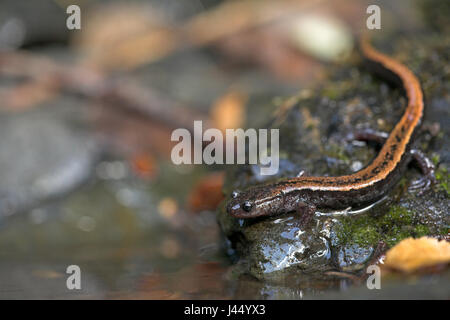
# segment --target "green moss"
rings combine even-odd
[[[434,165],[437,166],[438,166],[438,165],[440,161],[440,155],[438,154],[433,154],[432,158],[431,159]]]
[[[395,226],[399,225],[403,225],[407,224],[408,225],[412,224],[414,215],[412,212],[403,207],[399,206],[392,206],[387,214],[382,217],[380,222],[384,225],[395,225]]]
[[[330,144],[326,146],[326,149],[324,153],[328,156],[328,157],[333,158],[347,162],[351,161],[350,160],[350,159],[346,154],[344,148],[336,144]]]
[[[448,172],[447,168],[443,165],[441,165],[435,173],[436,178],[438,181],[438,187],[446,191],[447,195],[450,195],[450,188],[449,184],[450,180],[450,175]]]
[[[430,230],[427,226],[423,225],[418,225],[415,227],[416,235],[415,235],[417,238],[428,235],[430,234]]]
[[[336,100],[340,97],[341,93],[340,87],[331,85],[323,89],[322,94],[322,96],[324,96],[331,100]]]
[[[404,189],[409,182],[409,181],[406,177],[402,177],[398,184],[401,189]]]
[[[450,232],[450,228],[446,227],[442,227],[439,232],[440,235],[444,235],[445,236],[449,234]]]
[[[439,165],[440,161],[440,155],[438,154],[434,154],[431,159],[433,163],[437,168],[435,175],[438,182],[438,188],[445,191],[449,196],[450,194],[450,175],[448,172],[447,168],[444,164]]]
[[[414,213],[400,206],[392,206],[386,214],[380,217],[370,217],[366,216],[356,217],[345,217],[341,219],[341,223],[337,229],[337,233],[340,244],[357,244],[361,246],[374,246],[381,240],[385,242],[389,247],[404,239],[410,237],[419,237],[430,234],[429,228],[425,225],[414,223]]]

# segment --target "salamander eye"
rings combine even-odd
[[[233,199],[238,197],[239,193],[237,191],[233,191],[231,194],[231,198],[233,198]]]
[[[252,203],[249,201],[245,201],[242,205],[243,210],[247,212],[251,212],[250,211],[252,208]]]

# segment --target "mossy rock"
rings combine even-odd
[[[302,226],[299,215],[289,214],[262,219],[244,220],[235,219],[226,213],[223,204],[218,211],[218,221],[225,236],[228,249],[239,262],[240,270],[257,278],[281,280],[294,274],[305,278],[318,276],[329,270],[361,270],[370,259],[378,243],[382,241],[391,247],[406,237],[437,236],[448,233],[450,224],[449,177],[447,170],[450,162],[450,111],[448,107],[450,103],[450,71],[449,67],[450,37],[441,35],[429,35],[420,39],[395,38],[393,51],[389,53],[410,67],[422,82],[426,99],[426,124],[438,123],[440,127],[438,135],[432,135],[424,131],[417,140],[417,145],[436,162],[439,183],[421,195],[407,191],[409,184],[420,177],[419,171],[411,167],[397,186],[380,202],[365,212],[354,215],[316,215],[311,223]],[[356,54],[347,65],[335,67],[330,73],[326,81],[300,93],[289,107],[279,111],[269,127],[280,129],[280,171],[272,179],[294,176],[303,169],[311,175],[325,175],[334,176],[350,174],[369,164],[378,151],[372,145],[350,143],[345,138],[354,128],[371,128],[384,131],[390,131],[403,113],[406,102],[399,89],[389,87],[386,83],[367,72],[361,65],[359,58]],[[255,165],[231,167],[227,174],[224,190],[227,196],[235,189],[241,189],[262,182],[263,178],[257,175],[259,168]]]

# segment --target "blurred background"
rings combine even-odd
[[[206,126],[220,129],[262,126],[276,109],[301,89],[323,80],[329,66],[345,63],[354,50],[353,36],[365,25],[367,2],[354,0],[330,1],[320,0],[249,1],[193,0],[112,1],[100,0],[75,1],[81,9],[81,30],[68,30],[66,9],[74,0],[0,0],[0,298],[134,298],[138,299],[269,298],[283,297],[285,287],[233,275],[230,261],[222,247],[214,209],[222,199],[223,167],[172,164],[170,135],[175,128],[192,128],[194,120],[202,120]],[[443,24],[425,8],[439,6],[440,1],[387,1],[376,1],[383,11],[383,33],[410,32]],[[326,284],[316,283],[306,288],[295,288],[297,296],[313,297],[332,289],[344,289],[341,280]],[[65,286],[67,265],[79,265],[82,271],[82,290],[69,291]]]

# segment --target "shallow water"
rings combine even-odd
[[[82,298],[135,299],[217,299],[240,298],[244,299],[267,298],[299,298],[321,294],[326,289],[342,287],[340,282],[288,280],[284,283],[263,283],[236,271],[221,245],[221,239],[214,212],[208,211],[197,214],[186,211],[182,199],[171,198],[170,194],[186,195],[195,177],[203,172],[201,168],[180,173],[176,167],[169,164],[161,166],[161,178],[179,182],[175,185],[161,183],[158,178],[154,181],[137,178],[128,170],[126,162],[112,160],[102,162],[97,165],[95,177],[75,191],[53,200],[47,201],[31,211],[17,213],[2,222],[0,236],[0,299],[37,298],[62,299]],[[78,265],[81,271],[81,290],[69,290],[65,284],[70,274],[66,272],[69,265]],[[112,166],[124,174],[107,177],[102,173],[105,166]],[[175,187],[179,192],[173,193]]]
[[[129,174],[113,178],[99,178],[95,178],[74,192],[56,200],[50,201],[29,212],[18,213],[2,223],[0,237],[0,299],[43,299],[249,299],[294,299],[327,297],[340,298],[356,298],[349,279],[337,280],[291,278],[279,283],[260,281],[239,273],[220,245],[221,240],[214,212],[206,211],[199,214],[190,213],[183,209],[182,199],[174,199],[168,196],[173,186],[136,178]],[[162,165],[162,176],[169,177],[178,176],[176,188],[183,194],[187,193],[192,179],[202,173],[201,169],[181,173],[172,165]],[[81,290],[69,290],[65,284],[70,274],[66,273],[68,265],[78,265],[81,271]],[[109,164],[115,164],[117,168],[127,163],[116,160],[100,163],[95,170]],[[361,290],[369,297],[370,292],[362,286]],[[441,287],[445,285],[441,278]],[[432,292],[437,290],[434,286]]]

